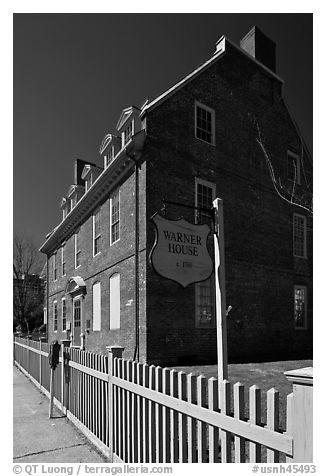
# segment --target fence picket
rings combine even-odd
[[[219,452],[219,432],[218,428],[210,425],[209,428],[209,463],[214,463],[218,462]],[[208,380],[208,408],[213,411],[218,411],[219,407],[218,400],[218,380],[213,377]]]
[[[123,461],[128,462],[129,462],[128,447],[129,436],[128,433],[128,419],[127,396],[127,390],[123,389],[122,400],[122,417],[123,425],[122,423],[123,429],[123,440],[122,444],[123,448],[122,457]],[[128,380],[127,377],[127,360],[122,360],[122,376],[123,380]]]
[[[197,461],[197,453],[196,438],[197,434],[196,429],[196,420],[191,417],[187,417],[188,433],[188,463],[193,463]],[[196,386],[197,378],[192,374],[187,374],[187,401],[190,403],[196,403],[196,399],[197,395],[196,390]]]
[[[149,400],[149,463],[155,462],[156,458],[156,451],[155,442],[156,444],[155,438],[156,432],[155,409],[156,404]],[[155,389],[155,366],[151,365],[149,368],[149,388],[153,390]]]
[[[171,455],[170,448],[170,410],[165,406],[163,406],[162,413],[162,419],[163,423],[162,430],[162,462],[165,463],[170,462],[170,453]],[[162,378],[162,390],[163,394],[168,395],[170,394],[170,370],[164,367]]]
[[[170,455],[171,463],[178,463],[178,429],[177,412],[171,409],[170,414]],[[177,387],[177,372],[174,370],[170,370],[170,396],[177,397],[178,388]]]
[[[148,400],[145,398],[143,398],[143,462],[145,463],[149,461],[149,431],[147,431],[147,430],[149,426],[149,411]],[[143,369],[143,386],[147,388],[149,388],[149,368],[148,364],[144,364]]]
[[[183,413],[179,412],[178,418],[179,440],[179,462],[181,463],[187,461],[187,417]],[[187,383],[186,374],[181,371],[178,374],[178,398],[181,400],[187,400]]]
[[[202,421],[197,421],[197,441],[198,449],[197,447],[198,455],[198,463],[202,463],[207,462],[207,445],[206,441],[207,435],[206,428],[206,424],[201,422]],[[206,378],[201,374],[197,379],[197,405],[205,408],[206,394],[207,382]]]
[[[127,444],[128,462],[133,462],[131,461],[132,443],[132,437],[131,439],[132,431],[132,422],[131,403],[132,397],[131,392],[127,391],[127,396],[126,394],[127,400]],[[132,361],[128,359],[127,364],[127,373],[126,380],[130,382],[131,380],[132,382]]]
[[[220,405],[221,413],[226,415],[230,415],[231,406],[231,402],[230,381],[224,380],[220,383],[221,387],[220,391],[221,399]],[[220,430],[221,446],[221,462],[226,463],[231,462],[231,435],[228,431]]]
[[[244,390],[244,386],[238,381],[234,386],[234,418],[240,420],[244,420],[245,416],[245,405]],[[245,446],[245,439],[241,437],[235,436],[234,441],[234,445],[235,463],[243,463],[246,461]]]
[[[293,436],[293,393],[287,395],[287,404],[286,423],[286,431],[289,435]],[[293,458],[288,456],[286,456],[286,462],[292,463],[293,462]]]
[[[256,385],[252,385],[249,390],[249,419],[251,424],[257,425],[261,425],[261,390]],[[261,463],[261,445],[250,441],[249,446],[249,458],[251,463],[257,462]]]
[[[132,393],[131,407],[132,429],[132,440],[131,445],[132,443],[131,454],[131,462],[134,463],[138,462],[137,447],[137,439],[138,413],[138,401],[136,395]],[[137,384],[137,362],[133,361],[132,364],[132,372],[131,381]]]
[[[138,458],[137,463],[144,462],[142,451],[143,449],[142,445],[144,429],[143,431],[143,405],[142,398],[137,394],[137,452]],[[138,385],[143,386],[143,364],[139,363],[137,365],[137,381]]]
[[[155,403],[155,425],[156,429],[155,436],[155,441],[156,455],[155,462],[157,463],[162,462],[162,452],[163,442],[161,437],[162,427],[162,405]],[[162,393],[162,369],[159,365],[155,369],[155,391]]]
[[[267,428],[274,431],[279,431],[279,392],[273,388],[267,391]],[[279,463],[279,452],[273,450],[267,449],[267,462]]]

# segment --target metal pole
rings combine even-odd
[[[215,268],[215,279],[216,301],[216,319],[217,343],[218,382],[221,384],[223,380],[228,378],[228,367],[227,344],[226,311],[225,288],[225,273],[224,250],[224,233],[223,210],[223,201],[217,197],[213,202],[213,205],[215,213],[215,222],[214,238]]]
[[[50,370],[50,395],[49,412],[49,418],[52,418],[53,406],[54,388],[54,371],[51,367]]]

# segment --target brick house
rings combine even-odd
[[[62,201],[62,221],[47,238],[41,249],[47,256],[48,282],[47,297],[49,340],[71,337],[72,345],[83,345],[89,350],[104,352],[107,345],[119,345],[125,348],[124,357],[165,365],[189,363],[213,363],[216,359],[216,331],[214,303],[214,278],[182,288],[179,284],[158,275],[152,267],[149,257],[155,238],[152,216],[157,210],[172,220],[182,216],[194,223],[210,222],[207,214],[169,203],[162,209],[164,199],[189,206],[210,206],[216,196],[223,198],[226,283],[226,305],[233,307],[227,318],[229,361],[312,356],[312,216],[310,209],[312,182],[312,160],[284,99],[284,83],[275,71],[275,44],[255,26],[242,40],[239,47],[223,36],[218,40],[214,54],[203,64],[160,96],[139,108],[132,106],[123,110],[114,133],[105,136],[99,150],[103,168],[81,160],[75,161],[75,181]],[[208,244],[212,255],[212,235]]]

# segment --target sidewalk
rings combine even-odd
[[[49,400],[43,393],[39,391],[27,377],[14,366],[13,371],[13,431],[14,435],[13,448],[13,462],[46,463],[108,463],[107,459],[96,450],[94,446],[90,444],[85,436],[64,416],[54,407],[53,418],[49,419],[48,415],[49,407]]]

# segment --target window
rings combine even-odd
[[[77,202],[77,194],[75,193],[71,199],[71,210],[76,206]]]
[[[66,272],[65,254],[65,244],[63,244],[61,250],[61,255],[62,259],[61,263],[62,267],[61,272],[62,270],[62,276],[65,276]]]
[[[66,331],[66,299],[64,298],[62,298],[62,330],[65,331]]]
[[[215,114],[214,110],[196,101],[195,106],[195,137],[210,144],[215,145]]]
[[[101,236],[100,223],[100,208],[93,216],[93,256],[97,255],[100,251]]]
[[[119,329],[120,327],[120,274],[115,274],[110,277],[110,329]]]
[[[93,331],[100,331],[101,329],[101,284],[100,282],[96,282],[93,286]]]
[[[216,324],[215,323],[215,312],[214,289],[214,280],[213,276],[207,280],[196,284],[196,327],[209,328],[214,328]]]
[[[114,147],[111,147],[108,152],[108,154],[104,156],[104,164],[105,168],[113,161],[114,155]]]
[[[126,145],[132,137],[133,133],[133,120],[127,127],[123,134],[124,134],[124,145]]]
[[[74,315],[73,313],[74,319],[74,327],[80,327],[81,325],[81,302],[80,298],[74,300]]]
[[[75,268],[78,268],[81,264],[80,260],[81,258],[81,254],[80,245],[79,240],[80,242],[80,231],[78,231],[75,235]]]
[[[195,206],[197,207],[211,209],[213,200],[216,198],[216,188],[215,184],[196,178],[195,185]],[[196,223],[201,224],[207,224],[211,227],[211,216],[209,212],[198,210],[196,210]]]
[[[53,280],[56,281],[57,279],[57,253],[54,253],[53,258]]]
[[[288,180],[289,180],[295,183],[300,184],[301,182],[300,157],[292,152],[288,151],[287,159],[288,173]]]
[[[53,330],[56,331],[58,330],[58,316],[57,301],[53,301]]]
[[[294,313],[295,329],[306,329],[307,306],[307,288],[304,286],[294,286]]]
[[[306,225],[306,217],[298,214],[293,214],[293,252],[294,256],[304,258],[307,256],[306,251],[306,232],[307,234]]]
[[[120,222],[120,212],[119,193],[119,189],[111,198],[111,245],[118,241],[120,237],[119,220]]]

